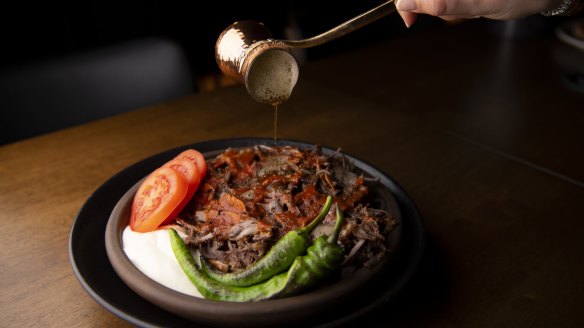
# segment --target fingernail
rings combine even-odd
[[[417,7],[415,1],[413,0],[398,0],[396,7],[399,11],[412,11],[416,10]]]

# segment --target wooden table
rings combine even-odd
[[[568,50],[551,35],[507,39],[493,33],[493,24],[471,23],[420,31],[303,66],[293,98],[279,111],[278,137],[302,140],[340,148],[385,170],[409,192],[422,213],[428,237],[427,253],[417,276],[396,302],[361,319],[372,326],[507,327],[584,327],[584,237],[584,94],[568,87],[561,81],[566,61],[559,60]],[[0,266],[0,326],[117,327],[129,325],[97,304],[82,288],[73,273],[67,254],[68,235],[77,211],[96,188],[121,169],[148,156],[178,146],[211,139],[247,136],[273,136],[273,114],[270,108],[253,102],[240,85],[192,96],[6,146],[0,147]]]

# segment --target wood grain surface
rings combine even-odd
[[[506,38],[490,33],[489,26],[475,22],[422,31],[301,66],[300,80],[291,100],[279,110],[279,137],[337,147],[378,167],[396,179],[409,193],[422,213],[429,240],[424,262],[414,281],[396,301],[363,318],[364,324],[382,327],[584,327],[584,263],[582,253],[584,246],[584,96],[561,83],[561,68],[554,63],[555,50],[563,46],[550,34],[521,38]],[[75,215],[91,193],[114,174],[133,163],[167,149],[206,140],[250,136],[272,137],[273,109],[252,101],[241,85],[195,95],[9,145],[0,147],[0,327],[119,327],[130,326],[95,302],[82,288],[73,273],[67,253],[68,238]]]

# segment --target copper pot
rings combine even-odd
[[[290,48],[307,48],[317,46],[345,35],[396,11],[395,0],[390,0],[326,32],[311,38],[300,40],[273,40],[269,31],[263,24],[253,21],[241,21],[233,23],[220,34],[215,47],[215,56],[219,67],[223,73],[245,85],[248,91],[253,98],[261,102],[277,105],[287,100],[298,78],[298,64],[290,52]]]

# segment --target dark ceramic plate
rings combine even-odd
[[[394,251],[389,258],[372,273],[356,278],[354,283],[340,283],[302,295],[279,300],[242,304],[235,304],[196,299],[173,291],[153,282],[138,272],[134,272],[137,281],[153,286],[154,292],[146,295],[140,288],[141,284],[132,284],[131,278],[125,277],[134,290],[130,289],[114,271],[107,257],[104,240],[107,222],[114,207],[125,207],[121,198],[127,198],[135,184],[153,170],[186,148],[194,148],[207,155],[216,153],[229,147],[244,147],[260,144],[272,145],[273,141],[269,139],[245,138],[209,141],[186,146],[164,152],[141,161],[120,172],[97,189],[80,210],[72,228],[69,246],[70,259],[74,270],[81,284],[96,301],[118,316],[134,324],[142,326],[195,326],[204,327],[203,321],[213,325],[233,325],[247,322],[255,324],[285,325],[301,319],[303,326],[332,326],[349,322],[395,298],[415,272],[421,258],[424,240],[422,224],[418,211],[403,189],[389,177],[366,163],[347,155],[363,172],[379,177],[383,192],[390,195],[381,197],[392,201],[399,215],[399,229],[393,241]],[[168,298],[181,301],[199,303],[204,310],[194,314],[182,313],[175,308],[167,306]],[[277,144],[308,148],[313,146],[306,143],[281,140]],[[134,289],[150,301],[196,321],[190,321],[156,306],[137,294]],[[333,311],[321,302],[332,297],[338,298]],[[324,152],[332,152],[331,148],[323,148]],[[281,317],[273,313],[282,313]]]

